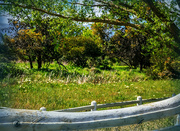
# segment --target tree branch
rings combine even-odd
[[[45,13],[49,15],[59,17],[65,19],[69,19],[79,22],[100,22],[110,24],[122,26],[130,26],[135,28],[138,29],[142,26],[141,25],[129,23],[117,20],[116,19],[112,20],[105,18],[95,18],[93,19],[89,18],[85,18],[71,17],[65,16],[60,14],[54,13],[38,8],[31,6],[22,5],[18,4],[12,3],[13,5],[23,8],[27,9],[31,9]],[[0,5],[10,5],[12,4],[8,4],[0,3]]]
[[[176,0],[177,3],[180,9],[180,1],[178,0]]]
[[[156,15],[156,16],[162,20],[164,22],[166,22],[164,23],[170,22],[170,25],[167,25],[168,28],[173,35],[175,39],[175,41],[179,43],[180,41],[180,36],[179,38],[180,33],[180,29],[170,20],[168,20],[166,16],[162,13],[160,11],[154,4],[152,0],[142,0],[149,5],[151,9]]]
[[[117,8],[115,9],[120,9],[125,11],[130,12],[134,14],[136,14],[136,11],[133,10],[133,7],[128,5],[121,2],[119,2],[119,5],[121,5],[121,7],[116,5],[112,2],[107,2],[100,0],[96,0],[97,2],[101,2],[112,7]]]
[[[124,3],[120,2],[117,3],[122,6],[118,6],[116,5],[112,2],[106,2],[101,0],[97,0],[95,1],[101,2],[110,6],[111,7],[113,8],[110,10],[113,10],[114,8],[119,9],[125,11],[127,11],[127,13],[131,13],[135,15],[138,15],[138,10],[134,10],[133,7],[134,6],[130,6]],[[146,18],[144,19],[150,22],[153,23],[155,22],[147,16],[145,15],[142,17]],[[119,15],[120,15],[120,12],[116,12],[112,11],[115,13]],[[111,0],[113,1],[115,0]]]
[[[79,3],[75,3],[69,2],[67,3],[73,4],[85,6],[98,7],[102,7],[107,5],[100,4],[94,5],[90,5]]]

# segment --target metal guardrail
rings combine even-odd
[[[143,122],[162,118],[175,115],[180,114],[180,94],[175,96],[168,99],[157,102],[131,107],[118,109],[104,110],[100,111],[82,112],[65,112],[49,111],[45,111],[45,108],[41,108],[41,110],[29,110],[21,109],[1,108],[0,111],[0,129],[3,131],[46,131],[69,130],[82,130],[102,128],[109,127],[121,126],[134,124],[138,124],[139,122]],[[174,128],[178,128],[179,122]]]
[[[72,108],[59,110],[55,110],[53,111],[62,112],[75,112],[87,110],[94,110],[102,108],[112,107],[121,106],[133,104],[136,104],[141,105],[143,103],[154,102],[167,99],[171,97],[160,98],[148,99],[143,99],[141,98],[143,97],[139,96],[138,95],[137,100],[128,101],[122,102],[113,103],[101,104],[97,104],[96,101],[92,101],[91,104],[92,105],[90,105],[79,107]]]

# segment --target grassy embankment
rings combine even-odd
[[[5,106],[13,108],[38,109],[43,106],[47,108],[47,110],[65,109],[68,108],[81,106],[90,105],[91,101],[95,100],[98,104],[118,102],[122,101],[135,100],[138,96],[142,96],[143,99],[155,98],[166,97],[170,97],[173,93],[180,94],[180,80],[167,79],[165,80],[153,80],[148,77],[145,73],[140,73],[138,69],[129,69],[125,67],[119,66],[113,66],[113,70],[87,69],[89,68],[82,69],[82,68],[66,65],[68,71],[63,71],[59,70],[57,64],[51,64],[49,69],[35,70],[37,69],[29,70],[29,63],[16,63],[17,68],[21,70],[21,75],[15,77],[11,77],[10,73],[6,78],[1,80],[0,89],[0,106]],[[167,122],[169,123],[169,119]]]

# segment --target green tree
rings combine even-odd
[[[100,38],[99,45],[101,47],[102,57],[103,61],[107,53],[107,46],[109,42],[111,37],[110,36],[112,33],[112,26],[107,24],[99,23],[95,23],[91,25],[92,33]]]
[[[7,37],[6,40],[6,44],[18,55],[20,59],[24,60],[28,60],[30,63],[30,67],[33,68],[32,62],[37,56],[37,62],[40,61],[41,58],[39,58],[39,52],[43,52],[42,41],[43,43],[44,38],[43,38],[41,33],[37,33],[30,29],[22,29],[18,31],[18,35],[17,36],[13,38]],[[39,70],[41,66],[38,62],[38,68]]]
[[[94,39],[93,39],[89,37],[79,36],[75,36],[77,37],[70,37],[62,39],[61,40],[61,44],[60,44],[58,49],[60,53],[61,54],[63,55],[63,59],[69,62],[71,62],[76,65],[79,66],[83,67],[88,66],[87,64],[87,60],[90,58],[94,58],[99,56],[100,54],[100,49]]]
[[[142,69],[150,66],[150,55],[151,55],[150,51],[146,51],[148,50],[144,47],[148,46],[147,39],[148,36],[144,36],[141,34],[137,34],[136,32],[132,31],[132,28],[128,27],[126,29],[121,31],[116,32],[112,38],[109,47],[108,55],[112,58],[116,58],[127,65],[131,68],[133,67],[136,68],[139,66],[140,66],[140,70],[142,71]],[[129,34],[125,36],[124,35],[126,31],[126,33],[128,32]]]
[[[46,67],[48,67],[50,63],[54,61],[54,60],[58,61],[59,64],[62,65],[58,60],[62,57],[62,54],[59,54],[56,49],[58,46],[61,39],[72,36],[80,35],[83,28],[79,25],[77,25],[71,21],[67,23],[67,20],[58,19],[52,18],[54,19],[48,18],[44,18],[40,17],[35,18],[32,22],[25,19],[20,21],[21,20],[10,20],[9,22],[12,27],[11,29],[16,32],[14,37],[13,35],[13,39],[7,38],[7,39],[6,43],[10,43],[8,45],[15,51],[22,60],[28,60],[30,63],[30,67],[33,68],[33,66],[32,62],[36,59],[38,64],[38,69],[42,68],[42,63],[46,64]],[[72,28],[71,30],[67,30],[67,26]]]
[[[173,0],[169,2],[165,0],[125,0],[127,1],[121,0],[81,0],[83,1],[75,0],[61,0],[57,1],[45,0],[30,0],[26,1],[20,0],[3,0],[0,5],[2,5],[2,9],[7,11],[14,16],[24,18],[30,15],[33,22],[33,19],[40,16],[40,15],[45,17],[50,16],[56,18],[61,18],[71,20],[78,22],[94,22],[105,23],[111,25],[118,29],[123,26],[132,27],[133,30],[144,36],[148,36],[147,40],[150,44],[146,48],[151,51],[152,54],[158,55],[160,49],[163,50],[162,47],[165,48],[162,57],[166,56],[167,52],[167,49],[171,49],[173,54],[175,53],[180,54],[180,22],[179,18],[180,14],[180,4],[179,0]],[[157,66],[157,61],[153,63]],[[125,36],[129,34],[126,32]]]
[[[71,20],[83,22],[98,22],[110,24],[120,26],[129,26],[144,34],[151,34],[154,42],[156,40],[160,43],[166,41],[169,43],[168,46],[173,47],[177,47],[177,45],[170,44],[173,38],[179,44],[180,39],[179,34],[180,36],[180,30],[178,27],[179,22],[177,16],[180,16],[179,9],[175,6],[180,6],[178,0],[173,1],[172,0],[170,4],[163,0],[126,0],[125,2],[121,0],[83,0],[81,3],[76,0],[61,0],[57,1],[43,0],[31,0],[27,1],[19,0],[4,0],[1,4],[3,9],[7,10],[10,14],[15,15],[19,14],[20,18],[26,17],[31,14],[32,21],[34,17],[40,17],[36,14],[41,14],[41,15],[58,17]],[[179,48],[173,48],[178,52]],[[96,14],[100,12],[100,15]]]
[[[45,63],[47,63],[46,66],[47,68],[50,64],[50,63],[54,61],[55,60],[61,65],[64,67],[60,61],[59,60],[63,55],[58,53],[57,48],[61,41],[61,39],[68,37],[76,36],[80,35],[83,28],[81,25],[77,25],[77,24],[71,21],[65,20],[58,18],[44,18],[40,16],[39,17],[34,19],[34,21],[29,24],[31,24],[31,28],[35,28],[35,32],[41,32],[42,36],[46,38],[45,39],[42,44],[43,50],[44,51],[38,52],[38,58],[40,58],[41,59],[37,59],[39,64],[37,65],[41,65],[43,61],[45,65]],[[69,29],[70,28],[72,29]]]

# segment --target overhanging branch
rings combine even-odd
[[[180,36],[179,38],[180,33],[180,29],[170,20],[168,20],[168,18],[162,13],[160,11],[154,4],[152,0],[143,0],[144,2],[148,4],[151,9],[156,15],[156,16],[162,20],[162,21],[166,23],[169,22],[170,22],[169,26],[168,24],[167,27],[171,33],[172,33],[174,37],[176,42],[179,43],[180,41]]]
[[[85,18],[73,17],[65,16],[60,14],[54,13],[38,8],[31,6],[29,6],[18,4],[13,3],[11,4],[0,3],[0,5],[12,5],[26,9],[30,9],[42,12],[49,15],[59,17],[65,19],[69,19],[79,22],[100,22],[110,24],[122,26],[130,26],[135,28],[138,29],[142,26],[141,25],[135,24],[130,23],[121,21],[114,19],[113,20],[105,18]]]

